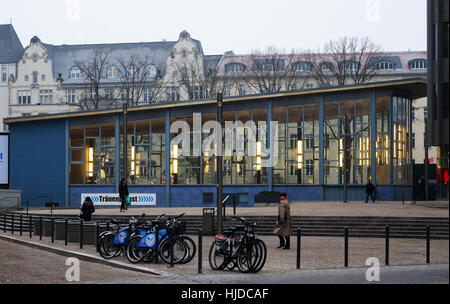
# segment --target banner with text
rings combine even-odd
[[[121,206],[121,201],[120,197],[118,193],[81,193],[81,205],[87,197],[90,197],[95,206]],[[130,197],[131,202],[130,206],[143,206],[141,207],[150,206],[156,206],[156,193],[130,193],[129,197]]]

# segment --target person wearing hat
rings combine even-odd
[[[95,208],[93,204],[92,200],[90,197],[86,197],[85,200],[82,205],[80,215],[80,219],[82,219],[85,221],[91,221],[92,219],[92,213],[96,212],[95,211]]]
[[[279,248],[286,249],[290,249],[290,238],[292,231],[292,220],[290,210],[290,205],[287,199],[287,194],[283,192],[280,196],[280,204],[278,210],[278,220],[273,232],[279,237],[280,245],[276,248],[281,249]]]

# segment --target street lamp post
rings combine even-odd
[[[123,179],[125,179],[126,184],[128,183],[128,179],[127,178],[128,174],[127,163],[127,103],[124,103],[123,106]]]
[[[222,161],[222,139],[223,135],[221,127],[222,126],[223,100],[222,93],[217,93],[217,124],[218,122],[217,130],[218,134],[217,138],[218,142],[216,143],[217,151],[216,149],[217,169],[217,233],[220,234],[222,233],[223,220],[222,215],[222,198],[223,184]]]

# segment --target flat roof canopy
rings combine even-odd
[[[224,98],[223,103],[235,103],[247,101],[256,101],[283,99],[296,97],[321,96],[331,97],[336,94],[340,98],[345,98],[346,95],[353,99],[357,94],[363,94],[375,89],[378,92],[386,91],[397,92],[402,92],[413,99],[423,98],[427,96],[427,83],[425,79],[421,78],[413,78],[363,84],[324,88],[319,88],[296,91],[283,92],[260,95],[250,95]],[[123,112],[122,108],[115,108],[113,109],[91,111],[83,111],[53,114],[41,115],[22,117],[15,117],[5,118],[3,122],[6,124],[57,119],[83,118],[91,116],[98,116],[112,114],[118,114]],[[168,108],[191,107],[216,103],[216,99],[207,99],[205,100],[192,100],[164,104],[139,106],[127,108],[129,112],[135,112]]]

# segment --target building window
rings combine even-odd
[[[224,87],[224,94],[223,92],[224,97],[228,97],[231,96],[231,87],[232,86],[228,85]]]
[[[46,79],[46,75],[42,74],[44,75],[41,75],[41,81],[45,81]]]
[[[427,61],[424,59],[414,59],[409,62],[409,65],[410,69],[426,69],[427,67]]]
[[[179,101],[180,99],[180,92],[179,87],[168,87],[167,89],[166,87],[166,92],[167,100],[172,102]]]
[[[31,102],[31,91],[18,91],[18,104],[30,104]]]
[[[1,70],[1,80],[2,82],[6,82],[7,78],[7,69],[6,67],[2,67]]]
[[[427,108],[423,108],[424,116],[424,120],[427,120],[428,118],[428,112]]]
[[[40,103],[43,104],[52,104],[53,100],[52,90],[40,90]]]
[[[379,62],[377,65],[377,69],[382,70],[393,70],[394,68],[394,64],[391,62]]]
[[[245,65],[240,63],[230,63],[225,65],[225,70],[228,74],[229,72],[233,73],[242,73],[244,71],[245,67]]]
[[[274,67],[273,64],[263,64],[262,69],[263,71],[268,72],[274,71]]]
[[[108,66],[107,73],[107,78],[117,78],[118,74],[118,70],[116,66],[110,66],[109,68]]]
[[[111,88],[106,88],[105,91],[105,98],[108,100],[112,100],[113,98],[113,89]]]
[[[145,88],[143,94],[144,102],[150,102],[152,99],[152,92],[150,88]]]
[[[293,67],[295,71],[303,72],[307,71],[311,71],[311,63],[307,62],[298,62],[293,64]]]
[[[330,63],[324,62],[320,64],[320,68],[322,72],[329,72],[331,69],[332,64]]]
[[[67,103],[71,104],[75,103],[76,99],[76,94],[74,89],[69,89],[67,92]]]
[[[345,70],[346,71],[357,71],[359,68],[359,63],[355,61],[353,62],[346,62],[342,63],[341,68]]]
[[[33,84],[38,84],[38,72],[34,72],[32,73],[33,77]]]
[[[91,90],[89,94],[89,96],[91,100],[95,100],[97,95],[96,92],[97,91]]]
[[[313,176],[314,174],[314,161],[312,160],[306,160],[305,165],[305,175],[308,176]]]
[[[411,147],[414,148],[415,148],[415,133],[412,133],[411,136]]]
[[[24,77],[24,81],[27,81],[25,82],[29,81],[29,75],[25,75]]]
[[[72,79],[77,79],[81,77],[81,72],[79,68],[77,67],[73,67],[70,71],[69,78]]]
[[[412,121],[415,121],[415,109],[411,109],[411,113]]]

